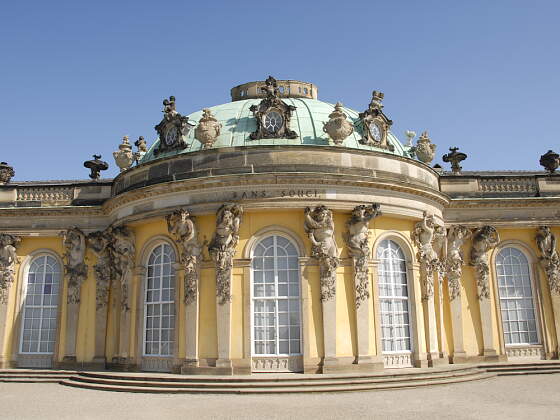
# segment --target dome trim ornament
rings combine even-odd
[[[249,108],[256,120],[258,129],[249,135],[251,140],[280,138],[293,139],[299,137],[296,132],[289,129],[292,112],[296,110],[295,106],[287,104],[279,98],[279,91],[276,79],[269,75],[265,82],[265,86],[260,90],[265,93],[266,97],[257,105],[253,105]]]
[[[166,152],[177,149],[181,150],[187,147],[184,137],[193,125],[189,122],[189,118],[180,114],[176,110],[175,97],[170,95],[169,99],[165,99],[163,102],[164,109],[163,110],[164,116],[161,122],[154,127],[159,137],[159,147],[154,149],[154,156]]]
[[[377,91],[373,91],[372,98],[367,110],[359,114],[360,121],[363,129],[363,138],[359,141],[363,144],[389,150],[390,151],[394,151],[394,145],[388,143],[387,137],[389,129],[393,123],[382,111],[383,107],[382,101],[384,97],[384,93]]]
[[[353,125],[347,120],[347,116],[342,110],[343,104],[337,101],[334,111],[329,115],[329,121],[323,124],[323,131],[329,135],[332,140],[334,144],[340,146],[347,137],[353,133],[354,129]]]

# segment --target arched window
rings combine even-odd
[[[252,258],[253,302],[253,355],[281,356],[301,354],[300,286],[299,257],[298,251],[292,242],[282,236],[272,235],[263,239],[255,246]]]
[[[409,296],[406,261],[402,250],[396,242],[389,240],[382,240],[377,249],[377,257],[379,261],[378,270],[378,281],[381,321],[382,347],[383,352],[390,353],[403,353],[412,351],[409,309]]]
[[[173,249],[168,243],[161,243],[154,248],[149,257],[147,267],[147,274],[144,293],[144,335],[143,356],[172,356],[174,351],[175,307],[175,271],[173,267],[176,257]]]
[[[23,320],[23,326],[21,330],[20,353],[53,354],[55,345],[60,285],[61,281],[61,271],[59,261],[50,255],[41,255],[34,258],[30,263],[24,289]]]
[[[511,247],[507,247],[500,250],[496,258],[496,269],[501,310],[505,345],[538,344],[539,340],[537,330],[537,324],[535,316],[534,303],[529,264],[526,256],[518,249]]]

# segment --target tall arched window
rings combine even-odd
[[[172,356],[174,351],[175,307],[175,271],[173,267],[176,257],[173,249],[168,243],[161,243],[154,248],[148,259],[147,272],[144,295],[144,337],[143,356]]]
[[[59,297],[61,278],[61,271],[59,261],[50,255],[41,255],[34,258],[30,263],[25,284],[24,293],[23,316],[23,326],[21,330],[20,353],[53,354],[55,346]]]
[[[378,282],[381,320],[382,350],[386,353],[403,353],[412,351],[409,309],[409,296],[406,261],[403,251],[393,240],[382,240],[377,249],[377,257],[379,261],[378,270]]]
[[[300,286],[299,257],[298,251],[292,242],[282,236],[272,235],[263,239],[255,246],[252,259],[252,269],[253,291],[252,295],[253,315],[253,355],[259,355],[276,356],[297,355],[301,354]]]
[[[512,247],[507,247],[500,250],[496,258],[496,269],[501,310],[505,344],[509,345],[538,344],[539,340],[535,315],[533,295],[529,265],[527,258],[520,250]]]

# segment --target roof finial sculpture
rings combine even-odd
[[[0,162],[0,185],[4,185],[10,182],[11,178],[15,176],[15,172],[13,168],[6,163],[8,162]]]
[[[137,152],[134,153],[134,158],[137,164],[139,163],[139,162],[144,156],[147,152],[147,145],[145,140],[143,136],[139,136],[138,140],[134,143],[137,148],[138,148]]]
[[[131,167],[134,161],[134,155],[132,151],[132,147],[129,142],[129,137],[125,135],[122,140],[122,142],[119,146],[119,150],[112,153],[115,160],[116,165],[119,167],[121,172],[125,171]]]
[[[377,91],[373,91],[372,98],[367,110],[359,114],[362,125],[363,137],[360,141],[363,144],[393,151],[395,147],[387,141],[388,132],[393,122],[382,112],[383,106],[382,101],[384,97],[384,93]]]
[[[203,111],[203,115],[199,122],[199,123],[195,130],[195,138],[202,143],[204,149],[211,148],[216,140],[220,134],[222,125],[212,114],[211,110],[206,107]]]
[[[550,150],[548,152],[541,156],[539,161],[540,165],[544,167],[549,173],[549,174],[553,174],[560,165],[560,155]]]
[[[416,136],[416,132],[410,130],[406,130],[405,133],[405,135],[407,138],[408,139],[407,144],[408,147],[412,147],[412,142],[413,140]]]
[[[415,147],[414,146],[414,151],[418,159],[422,162],[426,164],[430,164],[433,160],[435,155],[436,145],[432,143],[428,136],[428,132],[424,131],[419,138]]]
[[[163,100],[163,110],[164,116],[161,122],[154,127],[158,134],[159,138],[159,143],[158,147],[154,149],[154,157],[161,153],[177,149],[184,149],[187,145],[184,139],[184,137],[192,126],[189,122],[187,117],[182,115],[176,111],[176,104],[174,96],[170,96],[169,99]]]
[[[108,163],[101,160],[102,155],[93,155],[94,160],[89,160],[84,162],[84,167],[88,168],[91,172],[89,176],[93,180],[98,180],[100,177],[100,172],[108,169],[109,167]]]
[[[335,144],[336,145],[342,145],[343,141],[351,134],[352,134],[354,129],[352,123],[348,122],[346,114],[342,110],[343,106],[341,102],[337,102],[334,108],[334,110],[329,116],[329,121],[323,124],[323,131],[328,134]]]
[[[442,156],[443,161],[451,163],[451,167],[453,174],[460,174],[462,167],[459,165],[461,161],[465,160],[468,155],[462,152],[458,152],[459,148],[457,147],[453,147],[449,148],[450,152]]]

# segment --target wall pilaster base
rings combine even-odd
[[[500,360],[500,357],[494,349],[484,349],[483,352],[483,361],[486,362],[496,362],[503,361],[507,360],[507,356],[506,356]]]
[[[56,368],[56,369],[69,370],[76,370],[79,368],[78,363],[76,359],[76,356],[64,356],[63,360],[59,361],[54,364]]]
[[[132,358],[120,357],[114,357],[111,362],[106,364],[107,369],[117,371],[138,371],[139,369],[138,365],[134,362]]]
[[[449,355],[449,359],[450,363],[455,364],[461,364],[468,363],[469,359],[468,355],[464,352],[457,352],[450,356]]]

